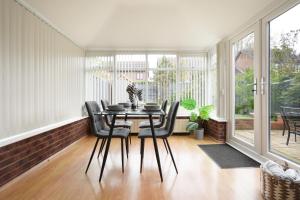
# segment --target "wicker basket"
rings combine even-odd
[[[266,172],[261,169],[261,192],[264,199],[269,200],[300,200],[300,183],[295,183],[291,181],[281,179],[277,177],[273,176]]]

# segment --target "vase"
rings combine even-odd
[[[134,110],[136,110],[137,107],[136,104],[132,103],[131,105],[131,109]]]
[[[200,129],[198,129],[194,131],[195,133],[196,139],[200,140],[204,138],[204,129],[202,128]]]

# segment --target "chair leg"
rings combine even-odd
[[[142,169],[143,161],[144,153],[145,139],[143,138],[141,138],[141,143],[140,152],[141,156],[140,165],[140,173],[142,173]]]
[[[166,137],[165,140],[167,144],[171,157],[175,168],[177,175],[178,173],[178,171],[176,166],[175,161],[173,157],[173,155],[168,141]]]
[[[128,142],[128,136],[125,140],[126,154],[128,160],[129,147]]]
[[[121,138],[121,152],[122,156],[121,154],[122,164],[122,173],[124,173],[124,152],[123,148],[124,148],[123,142],[123,138]]]
[[[285,126],[284,124],[282,135],[283,137],[285,134]]]
[[[290,131],[288,131],[288,135],[286,145],[290,144],[289,143],[290,135]]]
[[[130,145],[131,143],[131,129],[130,127],[129,139],[130,141]]]
[[[164,138],[163,141],[165,148],[167,152],[168,155],[168,149]]]
[[[85,172],[86,174],[88,170],[93,157],[98,144],[100,138],[98,137],[95,144],[91,155]]]
[[[105,166],[110,146],[113,133],[114,126],[115,124],[116,114],[114,114],[111,122],[111,126],[109,132],[109,134],[107,138],[107,143],[106,145],[104,154],[102,164],[100,173],[99,182],[101,182]]]
[[[102,151],[106,141],[106,138],[103,138],[100,146],[97,158],[99,158],[100,155]]]
[[[107,140],[108,139],[104,138],[104,142],[102,148],[101,147],[101,152],[100,152],[101,154],[103,150],[107,141]]]

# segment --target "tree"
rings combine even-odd
[[[300,31],[300,30],[293,30],[289,32],[281,35],[279,43],[271,48],[270,57],[270,77],[271,83],[270,87],[271,99],[271,116],[274,117],[280,112],[280,106],[289,106],[300,107],[300,54],[296,52],[295,47],[297,43]],[[253,103],[253,95],[252,91],[253,85],[253,70],[251,66],[244,71],[236,75],[236,96],[235,101],[237,114],[248,114],[253,111],[254,106]]]
[[[248,67],[245,71],[236,75],[235,86],[235,90],[236,94],[235,99],[236,108],[235,106],[236,112],[238,114],[248,114],[252,112],[253,112],[254,106],[254,98],[252,88],[253,90],[253,67]]]
[[[289,98],[284,99],[285,106],[286,105],[296,107],[300,107],[300,73],[298,72],[291,81],[288,89],[283,91],[283,96]]]
[[[299,64],[300,55],[296,53],[295,47],[300,30],[293,30],[288,33],[282,34],[280,41],[278,46],[275,45],[271,50],[270,68],[271,90],[271,109],[272,115],[276,115],[276,113],[280,112],[280,106],[300,106],[299,101],[299,90],[297,91],[299,88],[298,84],[300,84],[299,79],[299,73],[297,68]]]
[[[174,101],[176,97],[176,93],[171,89],[175,88],[176,90],[176,78],[175,63],[174,63],[169,59],[165,56],[164,56],[159,60],[158,61],[157,70],[154,71],[154,82],[156,83],[158,92],[157,97],[158,101],[161,102],[165,99],[169,99],[169,102]],[[167,69],[169,70],[164,70]]]

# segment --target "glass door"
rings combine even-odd
[[[260,75],[259,52],[259,25],[257,24],[247,30],[231,40],[231,67],[232,71],[231,75],[232,79],[231,91],[231,129],[230,133],[231,135],[230,139],[249,148],[259,150],[260,148],[259,140],[260,132],[260,116],[261,118],[260,109],[260,90],[258,86],[258,83]]]
[[[266,44],[266,57],[264,75],[267,84],[262,84],[265,88],[266,93],[263,102],[265,106],[264,124],[267,124],[262,131],[268,134],[264,140],[264,154],[278,159],[290,161],[294,163],[300,164],[300,22],[300,6],[299,2],[294,5],[280,9],[273,13],[264,20],[263,24],[266,30],[266,41],[263,43]]]

